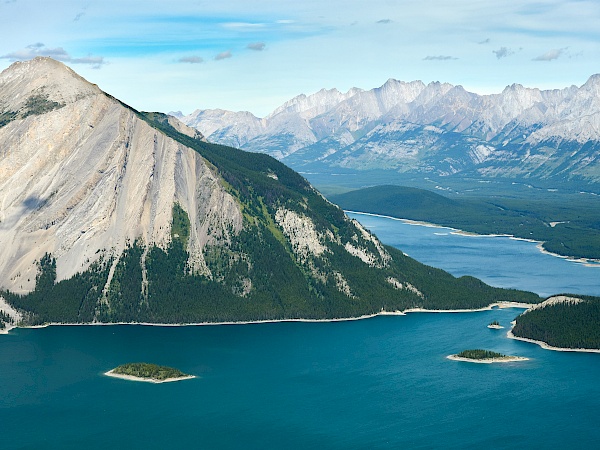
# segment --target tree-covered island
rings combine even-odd
[[[127,363],[119,366],[105,373],[105,375],[125,379],[136,381],[144,381],[158,383],[195,378],[193,375],[183,373],[179,370],[174,368],[147,363]]]
[[[469,349],[453,355],[449,355],[447,358],[452,360],[461,361],[480,363],[512,362],[528,360],[528,358],[516,356],[511,356],[487,350],[479,349]]]
[[[500,325],[500,323],[496,320],[495,320],[491,322],[487,327],[491,329],[503,329],[504,327]]]

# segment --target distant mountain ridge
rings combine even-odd
[[[466,91],[462,86],[433,82],[426,85],[422,81],[404,82],[390,79],[381,87],[369,90],[354,88],[345,93],[332,89],[295,97],[264,118],[258,118],[248,112],[233,112],[221,110],[197,110],[188,116],[179,115],[180,120],[203,133],[209,141],[234,146],[251,151],[268,153],[299,170],[310,168],[388,169],[400,172],[429,173],[438,175],[469,174],[487,177],[580,179],[593,182],[600,182],[600,75],[592,75],[582,87],[571,86],[563,89],[543,90],[512,84],[498,94],[480,95]]]

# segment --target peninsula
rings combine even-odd
[[[169,382],[195,378],[195,376],[183,373],[177,369],[159,365],[146,363],[127,363],[119,366],[105,373],[105,375],[118,378],[134,381],[139,381],[157,383]]]
[[[465,350],[457,354],[447,356],[447,358],[452,360],[479,363],[492,363],[513,362],[529,360],[528,358],[516,356],[510,356],[488,350],[476,349],[472,349],[470,350]]]
[[[550,297],[536,307],[531,307],[517,318],[514,326],[509,333],[508,337],[540,344],[544,348],[555,350],[593,352],[600,352],[600,328],[598,324],[600,320],[600,297],[565,294]]]

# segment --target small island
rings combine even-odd
[[[492,363],[513,362],[529,360],[528,358],[516,356],[510,356],[488,350],[476,349],[465,350],[457,354],[447,356],[447,358],[452,360],[479,363]]]
[[[139,381],[156,383],[160,383],[178,381],[195,378],[195,376],[183,373],[177,369],[159,365],[146,363],[127,363],[119,366],[105,373],[105,375],[118,378],[134,381]]]
[[[500,323],[496,320],[492,321],[487,327],[491,329],[503,329],[504,327],[500,325]]]

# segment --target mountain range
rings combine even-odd
[[[351,317],[413,307],[446,308],[484,306],[499,300],[539,301],[535,294],[493,288],[471,277],[456,278],[440,270],[419,264],[398,250],[387,246],[319,194],[303,177],[270,156],[208,143],[200,132],[163,113],[142,113],[108,95],[61,63],[48,58],[14,63],[0,74],[0,326],[9,321],[33,324],[52,322],[133,322],[188,323],[192,322]]]
[[[288,101],[264,118],[258,118],[248,112],[234,112],[217,109],[197,110],[190,114],[172,113],[187,125],[200,131],[212,142],[238,147],[250,151],[267,153],[298,170],[334,170],[342,168],[357,170],[390,170],[402,173],[531,179],[576,180],[594,183],[600,181],[600,75],[593,75],[580,87],[573,86],[562,89],[542,90],[515,84],[508,86],[499,94],[479,95],[447,83],[433,82],[426,85],[420,81],[404,82],[391,79],[379,88],[368,90],[354,88],[345,93],[324,89],[312,95],[300,95]]]

